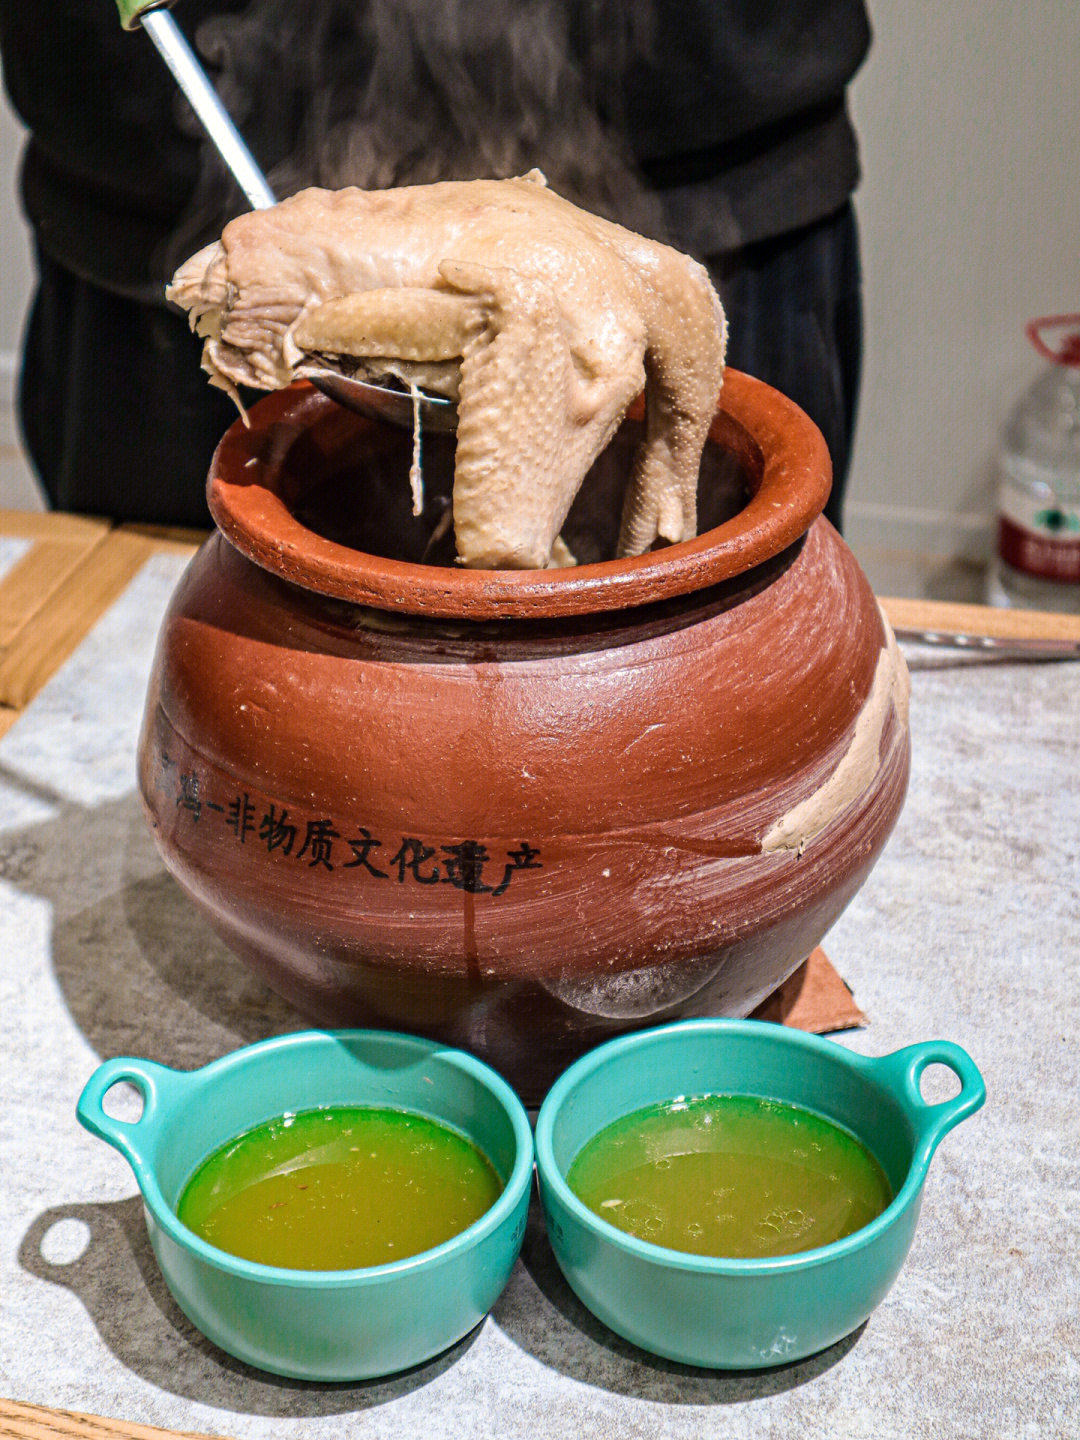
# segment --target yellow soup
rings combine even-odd
[[[488,1211],[504,1187],[490,1162],[473,1143],[449,1127],[418,1114],[386,1108],[334,1106],[288,1114],[253,1128],[212,1153],[187,1182],[178,1206],[179,1219],[209,1243],[236,1256],[269,1265],[305,1270],[365,1267],[393,1262],[433,1247],[461,1232]]]
[[[879,1215],[892,1200],[890,1185],[876,1160],[850,1133],[815,1114],[790,1105],[750,1096],[712,1095],[658,1104],[632,1113],[599,1131],[575,1157],[566,1180],[579,1199],[610,1224],[657,1245],[702,1255],[733,1258],[779,1256],[827,1244],[857,1230]]]

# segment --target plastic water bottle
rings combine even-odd
[[[1038,351],[1051,363],[1020,399],[1005,426],[1000,450],[997,547],[989,578],[987,598],[994,605],[1080,613],[1080,314],[1031,321],[1026,332]]]

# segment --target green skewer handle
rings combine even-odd
[[[168,8],[174,0],[116,0],[123,29],[132,30],[139,28],[142,15],[151,10],[162,8]]]

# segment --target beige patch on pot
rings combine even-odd
[[[911,679],[888,620],[881,612],[885,639],[867,701],[857,717],[852,738],[847,751],[824,784],[772,825],[761,841],[761,853],[792,851],[802,855],[808,843],[872,785],[880,765],[880,742],[890,710],[894,709],[902,728],[907,726]]]

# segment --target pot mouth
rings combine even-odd
[[[695,592],[742,575],[783,552],[803,536],[822,510],[831,485],[831,464],[822,434],[801,409],[773,388],[742,373],[728,369],[707,444],[725,452],[740,468],[750,498],[729,519],[689,540],[630,557],[549,570],[483,570],[394,559],[352,548],[312,528],[296,515],[298,493],[309,473],[328,463],[351,437],[378,424],[347,412],[303,382],[271,394],[252,407],[249,426],[238,420],[226,433],[213,456],[207,492],[210,511],[220,531],[238,551],[264,569],[307,590],[376,609],[430,617],[467,620],[553,618],[632,608]]]

